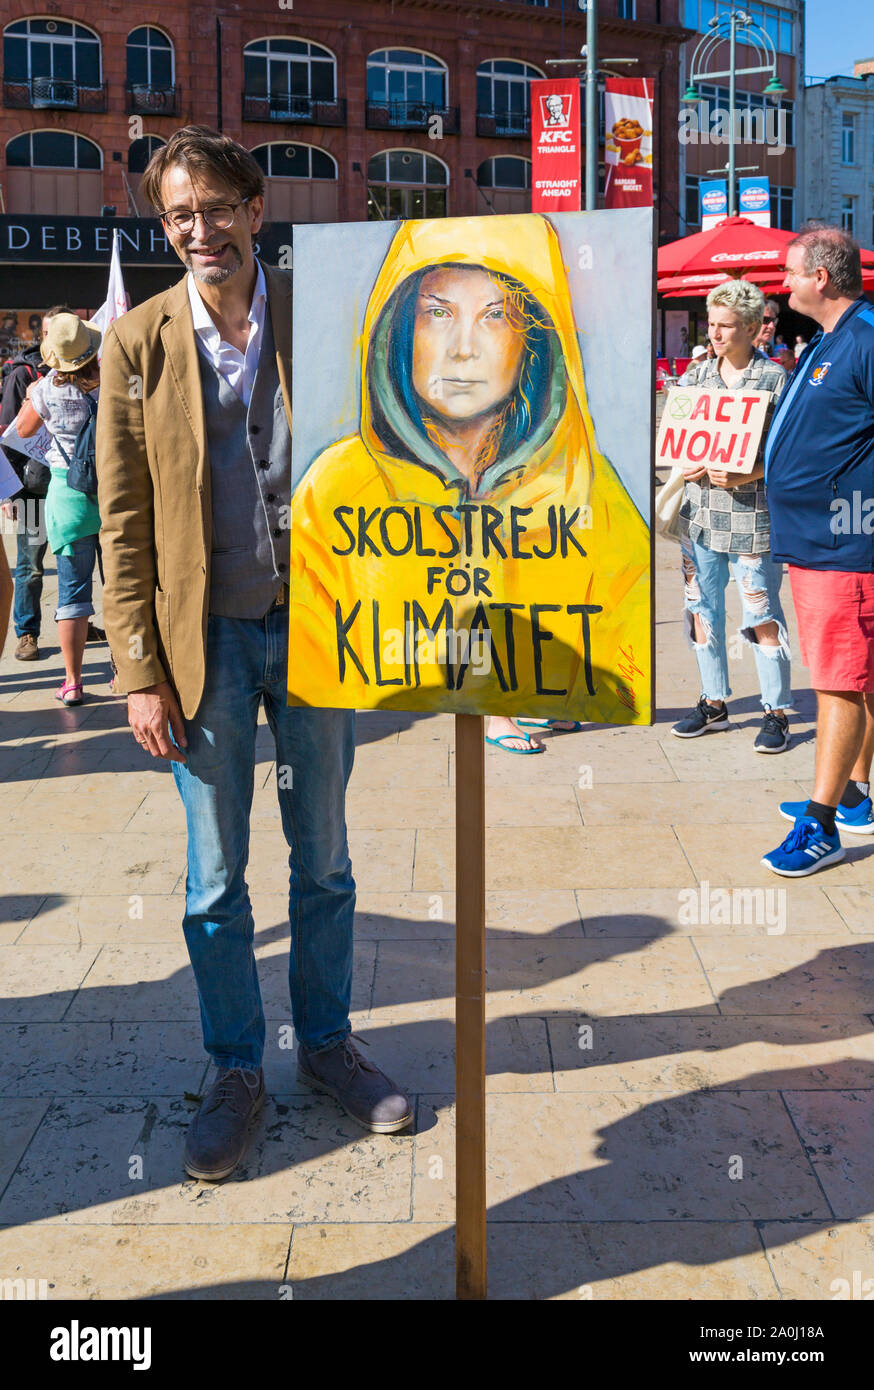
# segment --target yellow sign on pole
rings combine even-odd
[[[649,440],[649,380],[628,383],[612,339],[601,338],[592,323],[596,278],[582,269],[591,236],[591,214],[562,214],[563,242],[552,222],[540,214],[400,223],[380,259],[370,252],[386,234],[385,223],[358,227],[358,251],[344,261],[341,294],[361,305],[356,331],[345,344],[358,395],[351,429],[337,433],[342,383],[318,376],[324,338],[338,331],[329,312],[316,324],[299,317],[298,288],[324,275],[325,247],[350,226],[295,229],[295,482],[292,505],[289,701],[293,704],[555,717],[624,724],[647,723],[651,714],[650,539],[648,521],[617,468],[603,452],[588,393],[581,346],[616,357],[616,403],[647,397],[636,432]],[[574,289],[562,251],[576,237]],[[309,442],[298,444],[302,415]],[[649,332],[649,303],[639,310]]]

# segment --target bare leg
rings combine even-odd
[[[850,774],[850,778],[859,782],[870,782],[872,761],[874,757],[874,694],[865,694],[865,729],[861,752]]]
[[[59,619],[57,625],[60,644],[65,663],[65,678],[67,684],[81,682],[82,664],[86,641],[89,618],[86,616],[77,618]]]
[[[866,731],[866,700],[860,692],[817,691],[816,777],[812,799],[822,805],[837,807],[853,768],[858,765]]]

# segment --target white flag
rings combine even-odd
[[[118,230],[113,228],[113,241],[107,297],[103,304],[96,312],[91,322],[104,336],[111,323],[128,311],[128,303],[123,281],[118,242]]]

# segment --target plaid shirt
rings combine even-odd
[[[686,481],[680,513],[682,530],[694,541],[710,550],[738,554],[764,554],[770,550],[770,523],[763,478],[729,489],[712,485],[706,475],[699,481]],[[734,387],[729,389],[719,373],[719,358],[714,358],[688,371],[687,385],[720,389],[772,391],[772,400],[768,407],[757,463],[761,460],[763,447],[776,401],[787,379],[785,369],[756,349],[749,365]]]

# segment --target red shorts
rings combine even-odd
[[[802,661],[809,668],[812,686],[815,690],[874,692],[874,573],[807,569],[789,564],[788,568],[798,627]]]

